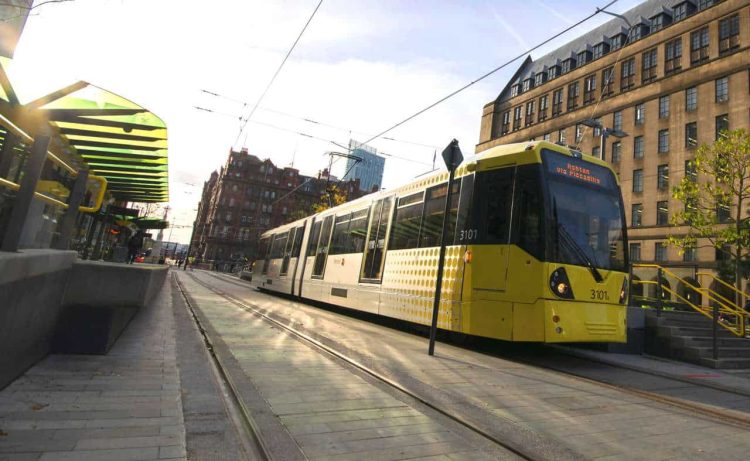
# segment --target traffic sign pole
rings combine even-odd
[[[428,352],[430,356],[434,356],[434,351],[441,294],[445,252],[446,246],[446,237],[448,226],[451,201],[455,172],[456,168],[460,165],[463,160],[463,156],[458,145],[458,141],[454,138],[443,152],[442,156],[449,171],[449,178],[447,186],[446,197],[441,235],[440,240],[440,247],[436,285],[434,300]]]

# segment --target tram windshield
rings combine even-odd
[[[551,257],[556,261],[566,263],[586,266],[590,268],[595,279],[602,280],[597,269],[625,271],[624,225],[621,204],[620,192],[613,174],[609,169],[575,158],[544,149],[542,155],[547,173],[547,181],[549,189],[549,203],[553,220],[550,231],[552,247]]]

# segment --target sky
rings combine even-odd
[[[22,102],[26,102],[82,79],[132,100],[162,118],[167,123],[170,185],[170,240],[188,243],[204,180],[225,162],[230,148],[247,147],[250,153],[282,167],[292,165],[306,175],[315,175],[329,163],[325,152],[342,150],[330,142],[346,145],[350,137],[363,142],[527,50],[604,6],[608,0],[447,1],[441,0],[325,0],[241,135],[240,115],[247,117],[320,0],[77,0],[46,4],[32,10],[8,73]],[[400,141],[378,139],[369,143],[387,156],[383,188],[393,188],[431,169],[435,150],[441,167],[439,152],[455,137],[466,157],[473,154],[478,138],[483,105],[495,99],[523,60],[517,61],[431,110],[385,135]],[[535,59],[612,18],[601,14],[530,55]],[[640,3],[635,0],[618,0],[609,10],[618,14]],[[343,160],[332,171],[342,174]]]

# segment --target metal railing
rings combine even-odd
[[[682,307],[699,313],[713,320],[714,325],[724,329],[739,337],[744,337],[748,332],[748,323],[750,323],[750,314],[741,307],[709,287],[696,286],[696,284],[684,279],[668,269],[655,264],[633,264],[633,269],[650,269],[656,271],[656,280],[635,280],[631,275],[631,301],[657,309],[657,316],[661,315],[661,310],[671,310]],[[689,290],[700,295],[700,302],[696,302],[681,294],[670,286],[666,276],[683,285]],[[632,295],[634,285],[645,287],[655,285],[655,297]],[[696,275],[710,275],[713,279],[737,292],[735,288],[723,281],[708,273],[697,273]],[[673,302],[672,298],[677,299],[678,303]],[[664,293],[669,294],[668,300]]]

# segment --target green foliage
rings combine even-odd
[[[726,253],[730,270],[722,270],[733,274],[730,278],[735,282],[742,272],[743,261],[750,257],[750,224],[747,217],[747,207],[750,202],[750,135],[743,129],[722,132],[719,139],[711,145],[704,144],[699,147],[692,163],[696,174],[692,175],[686,173],[678,185],[673,188],[672,196],[684,205],[683,209],[673,214],[671,221],[673,225],[689,227],[686,234],[669,236],[669,242],[683,250],[695,247],[699,238],[708,240],[712,246]]]
[[[313,204],[313,212],[318,213],[346,202],[348,198],[346,192],[341,190],[339,186],[335,184],[329,184],[326,192],[321,197],[318,203]]]

